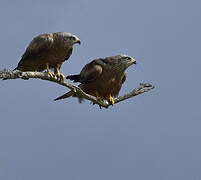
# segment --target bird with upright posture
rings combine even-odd
[[[80,74],[67,76],[66,78],[71,80],[74,82],[78,82],[82,83],[79,86],[84,92],[91,95],[96,97],[98,99],[103,101],[106,100],[111,104],[113,105],[114,101],[113,97],[118,97],[119,92],[122,86],[126,79],[126,74],[125,70],[132,64],[136,64],[136,60],[133,58],[127,55],[121,55],[123,54],[119,55],[103,58],[96,59],[85,65],[81,71]],[[79,98],[79,102],[81,102],[82,98],[73,91],[70,91],[65,94],[55,99],[55,101],[58,100],[67,98],[71,96]]]
[[[54,68],[54,72],[57,77],[60,78],[64,79],[64,75],[59,72],[60,68],[62,64],[65,60],[68,60],[72,53],[73,47],[74,44],[79,43],[80,45],[80,39],[76,36],[70,33],[64,32],[57,32],[55,33],[51,33],[41,34],[37,36],[31,41],[21,59],[18,64],[18,65],[15,69],[15,70],[26,71],[42,71],[46,69],[48,74],[52,77],[54,77],[54,74],[50,72],[50,68]]]

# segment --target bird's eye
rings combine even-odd
[[[131,60],[131,58],[127,56],[122,59],[126,60]]]
[[[70,39],[71,40],[75,40],[75,37],[71,36]]]

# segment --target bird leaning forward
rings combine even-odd
[[[80,39],[76,36],[70,33],[64,32],[57,32],[55,33],[51,33],[41,34],[37,36],[31,41],[26,50],[22,56],[17,66],[14,70],[27,71],[38,71],[40,72],[46,69],[48,74],[53,78],[55,74],[58,78],[64,79],[65,76],[58,71],[60,70],[62,63],[66,60],[68,60],[72,53],[73,47],[74,44],[79,43],[80,45]],[[54,74],[50,72],[50,68],[54,68]]]
[[[81,83],[79,86],[84,92],[95,97],[99,100],[103,101],[105,100],[109,102],[109,104],[113,105],[114,103],[114,97],[118,97],[121,88],[126,79],[126,72],[125,72],[128,67],[133,64],[136,64],[136,59],[127,55],[123,55],[122,54],[118,55],[104,58],[99,58],[92,61],[84,66],[80,73],[81,74],[71,75],[70,75],[65,78],[72,80],[73,82],[77,82]],[[70,97],[75,97],[79,98],[79,102],[82,102],[83,97],[77,94],[73,91],[70,91],[65,94],[55,99],[55,101],[57,100],[64,99]]]

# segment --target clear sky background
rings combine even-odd
[[[127,80],[119,94],[123,94],[138,86],[140,82],[151,83],[157,87],[149,92],[102,110],[86,101],[79,105],[77,99],[70,98],[59,102],[53,102],[54,98],[69,90],[51,82],[39,80],[16,80],[0,81],[0,179],[5,180],[101,180],[145,180],[149,179],[158,180],[201,180],[201,174],[201,46],[201,1],[197,0],[105,0],[97,1],[93,0],[23,1],[2,0],[0,6],[0,46],[1,54],[0,69],[7,68],[11,69],[15,68],[22,54],[33,37],[41,33],[50,32],[66,31],[77,35],[82,41],[81,46],[75,45],[73,54],[69,60],[63,64],[61,71],[66,74],[78,73],[85,64],[98,57],[105,57],[123,53],[137,58],[137,65],[129,66]]]

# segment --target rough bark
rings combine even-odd
[[[85,99],[89,100],[94,104],[95,104],[99,105],[100,109],[102,107],[107,108],[112,105],[109,104],[109,103],[97,100],[95,97],[88,94],[87,94],[78,87],[71,84],[67,82],[63,81],[60,80],[55,77],[56,78],[51,78],[47,73],[43,72],[22,72],[18,70],[13,71],[5,69],[0,71],[0,79],[6,80],[13,79],[23,79],[27,80],[30,78],[36,78],[53,82],[59,84],[68,88],[72,90],[76,93],[80,95]],[[130,92],[115,99],[114,100],[115,104],[120,102],[138,95],[149,91],[154,88],[154,86],[148,83],[140,83],[140,85],[136,88],[134,89]]]

